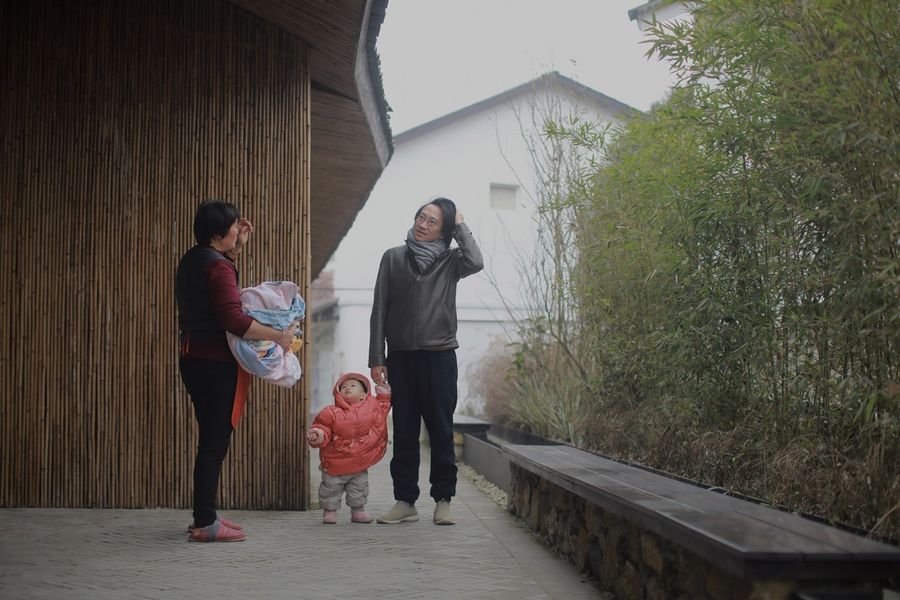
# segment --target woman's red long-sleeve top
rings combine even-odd
[[[181,355],[185,358],[196,358],[230,362],[235,360],[228,346],[225,331],[242,337],[254,321],[242,311],[237,269],[231,259],[208,246],[196,246],[185,254],[180,263],[176,275],[176,296],[179,314],[179,325],[181,332]]]

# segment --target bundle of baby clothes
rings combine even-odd
[[[299,294],[299,289],[296,284],[286,281],[271,281],[253,287],[245,288],[241,291],[242,307],[245,313],[257,321],[278,330],[283,330],[292,326],[297,329],[290,351],[286,352],[274,342],[265,340],[246,340],[227,332],[228,342],[233,354],[240,365],[248,372],[278,386],[290,388],[298,382],[301,376],[301,366],[295,353],[302,345],[302,332],[298,327],[305,314],[305,303]]]

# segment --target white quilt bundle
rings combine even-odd
[[[244,288],[241,292],[242,307],[245,313],[259,322],[282,331],[292,325],[298,325],[305,315],[305,303],[299,294],[298,285],[288,281],[269,281],[253,287]],[[274,342],[265,340],[249,340],[227,333],[228,342],[232,352],[239,364],[248,372],[278,386],[289,388],[294,386],[302,375],[299,360],[293,351],[285,351]],[[293,348],[299,349],[301,332],[298,327]]]

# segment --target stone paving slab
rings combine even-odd
[[[457,526],[436,526],[431,522],[432,502],[427,496],[427,472],[422,472],[423,496],[418,503],[420,522],[395,525],[349,524],[349,509],[341,509],[337,526],[322,525],[320,512],[230,511],[223,514],[243,524],[249,539],[239,543],[200,544],[187,542],[185,528],[190,519],[189,510],[25,509],[0,509],[0,598],[122,598],[151,599],[296,598],[321,600],[357,598],[500,599],[523,600],[609,598],[590,584],[570,565],[539,544],[522,525],[462,476],[452,506]],[[379,515],[393,504],[387,458],[370,471],[369,511]]]

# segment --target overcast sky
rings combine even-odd
[[[384,21],[377,42],[387,100],[392,109],[391,126],[395,134],[526,82],[546,72],[554,70],[596,90],[644,111],[663,97],[673,81],[666,64],[645,57],[648,46],[636,23],[628,18],[627,9],[643,4],[645,0],[389,0]]]

